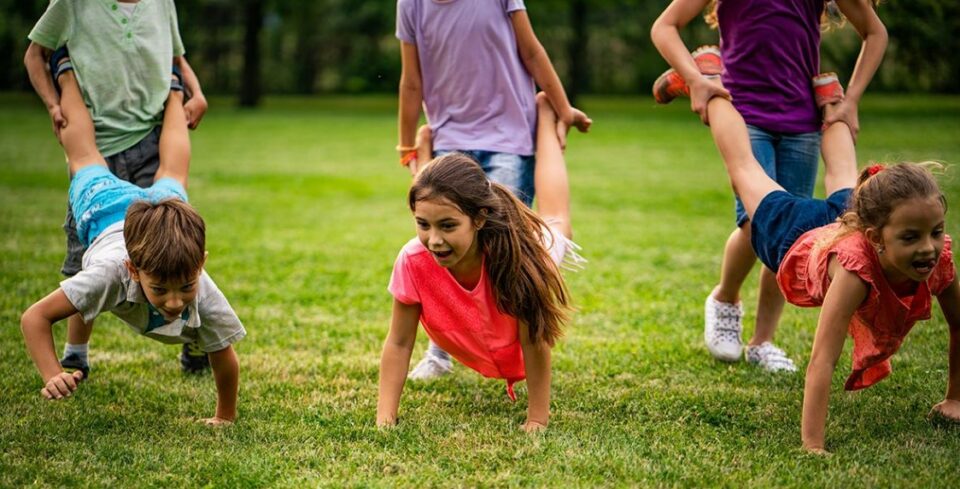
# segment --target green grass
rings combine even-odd
[[[712,360],[702,345],[702,300],[717,280],[721,247],[732,226],[731,191],[708,133],[682,104],[660,109],[645,99],[589,99],[584,103],[596,123],[590,136],[572,135],[568,156],[576,237],[590,263],[584,272],[567,276],[578,311],[555,355],[551,426],[546,434],[528,437],[517,428],[525,416],[525,391],[514,405],[504,395],[502,382],[485,379],[461,367],[448,379],[406,386],[398,428],[382,431],[374,428],[379,350],[387,329],[391,299],[385,288],[396,252],[415,232],[404,201],[408,177],[395,163],[395,102],[389,98],[268,99],[262,111],[235,111],[227,100],[215,100],[194,140],[190,198],[208,221],[209,271],[234,305],[250,334],[237,348],[242,364],[239,422],[227,429],[209,429],[195,420],[212,414],[215,399],[213,379],[182,376],[176,363],[177,349],[137,336],[113,317],[98,320],[92,343],[93,377],[70,400],[50,403],[39,398],[40,380],[22,344],[18,327],[21,311],[57,285],[64,247],[61,226],[68,184],[62,154],[51,134],[46,114],[31,95],[1,95],[0,102],[0,398],[0,486],[291,486],[308,485],[619,486],[936,486],[956,479],[960,428],[931,426],[923,416],[944,395],[947,328],[936,306],[931,321],[919,323],[895,359],[892,377],[857,395],[841,391],[850,364],[848,344],[835,377],[826,441],[834,457],[811,457],[798,449],[802,375],[769,375],[743,364],[727,365]],[[960,98],[869,96],[861,110],[860,160],[939,160],[960,164]],[[787,308],[777,341],[805,368],[816,323],[816,311]],[[941,180],[951,204],[960,202],[955,168]],[[744,289],[749,334],[756,293],[756,272]],[[960,212],[948,213],[948,230],[960,229]],[[63,324],[55,326],[59,349],[65,333]]]

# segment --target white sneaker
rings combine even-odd
[[[411,380],[428,380],[447,375],[452,372],[452,363],[450,359],[442,359],[428,352],[423,358],[409,373],[407,378]]]
[[[770,372],[796,372],[797,368],[790,358],[786,356],[785,352],[774,345],[770,342],[765,342],[758,346],[747,346],[745,350],[745,358],[748,363],[755,364]]]
[[[705,312],[704,341],[711,355],[718,360],[733,362],[739,361],[743,347],[741,339],[743,309],[740,303],[733,304],[718,301],[713,298],[713,292],[706,298]]]

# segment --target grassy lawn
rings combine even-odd
[[[930,425],[923,416],[943,395],[946,379],[947,327],[935,305],[932,321],[919,323],[894,361],[894,375],[872,388],[852,395],[841,390],[850,365],[849,341],[835,377],[826,437],[833,457],[808,456],[798,449],[803,374],[771,375],[745,365],[714,362],[702,344],[702,301],[718,279],[721,246],[732,228],[731,191],[708,132],[682,104],[661,109],[644,99],[588,99],[585,104],[596,124],[590,136],[572,135],[568,155],[576,238],[590,262],[586,271],[566,276],[578,310],[554,356],[552,416],[548,433],[528,437],[517,428],[525,417],[526,395],[521,383],[517,404],[506,399],[502,382],[485,379],[461,366],[449,378],[405,388],[398,428],[381,431],[374,426],[380,346],[387,331],[391,300],[386,288],[393,259],[415,230],[404,200],[409,179],[395,162],[395,101],[387,98],[271,99],[258,111],[236,111],[228,100],[216,100],[194,137],[190,198],[208,222],[208,269],[244,321],[249,336],[237,346],[242,368],[239,420],[232,428],[211,429],[195,422],[214,413],[213,378],[182,376],[177,363],[178,348],[139,337],[111,316],[98,319],[91,345],[92,376],[70,400],[50,403],[39,398],[41,381],[22,344],[18,320],[24,308],[57,286],[64,247],[62,224],[68,183],[62,153],[52,136],[46,114],[33,95],[0,95],[0,404],[0,486],[289,486],[310,485],[561,486],[933,486],[957,479],[960,427]],[[960,98],[909,98],[869,95],[861,110],[860,162],[939,159],[956,165],[940,181],[954,208],[960,203]],[[777,341],[805,369],[816,324],[816,311],[787,307]],[[747,334],[752,330],[757,273],[744,288]],[[948,212],[948,230],[960,235],[960,211]],[[65,324],[55,326],[58,352],[65,336]]]

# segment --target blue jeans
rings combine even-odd
[[[534,185],[534,178],[535,158],[531,155],[526,156],[507,153],[502,153],[480,150],[456,150],[469,156],[479,164],[489,179],[508,188],[522,201],[529,207],[533,201],[535,192]],[[434,152],[434,157],[453,152],[454,150],[439,150]]]
[[[800,133],[796,134],[771,132],[748,124],[748,128],[753,154],[765,172],[788,192],[801,197],[811,197],[815,186],[820,154],[821,132]],[[736,198],[736,222],[738,227],[742,227],[749,219],[739,198]]]

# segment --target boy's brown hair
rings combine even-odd
[[[205,223],[193,207],[179,199],[168,199],[155,203],[144,201],[137,201],[128,208],[124,225],[124,237],[130,262],[138,271],[155,277],[162,281],[177,280],[186,282],[195,279],[203,264],[205,256]]]

